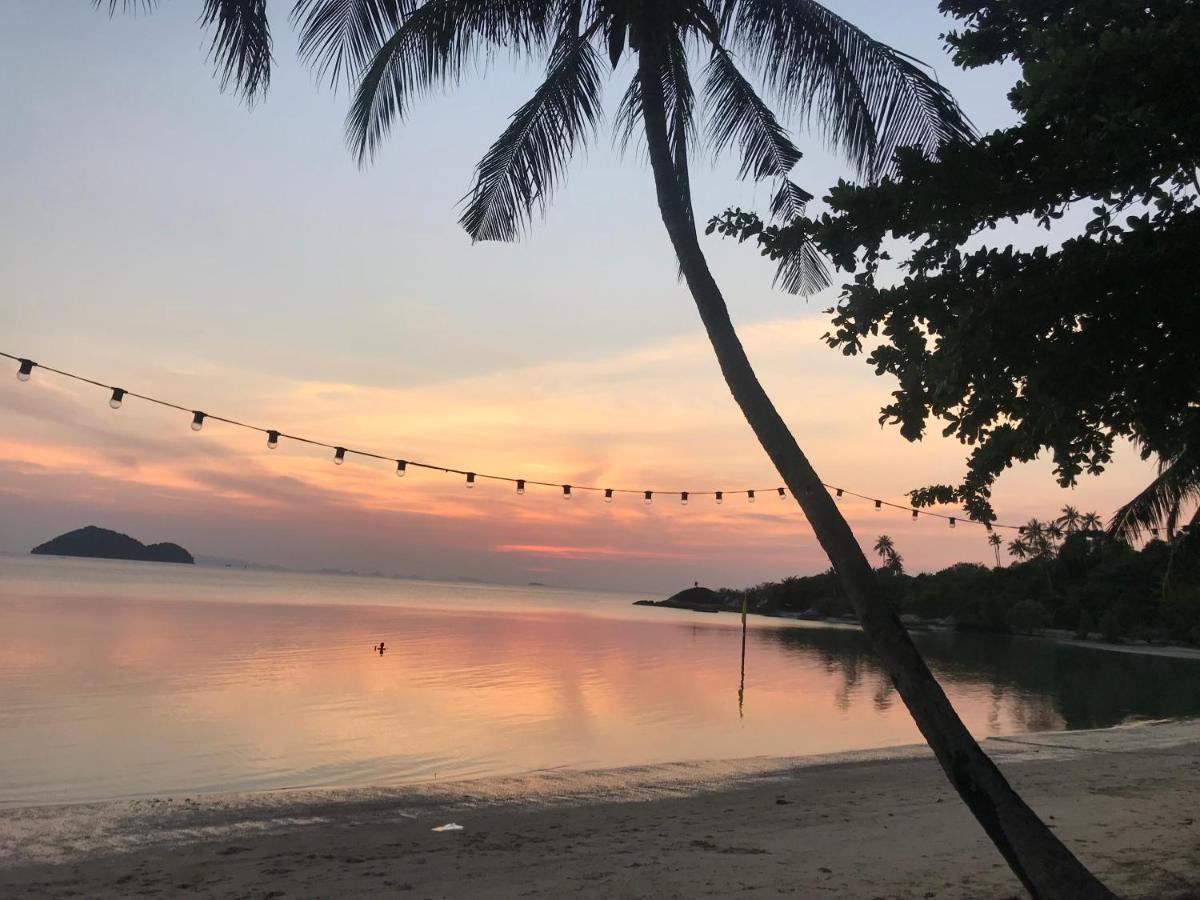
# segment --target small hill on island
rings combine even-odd
[[[722,595],[707,588],[696,586],[679,592],[665,600],[659,601],[640,600],[634,602],[634,605],[655,606],[686,609],[704,612],[718,612],[729,607]]]
[[[62,534],[32,549],[31,554],[191,564],[195,563],[192,556],[185,548],[173,543],[158,543],[147,545],[125,534],[95,526],[88,526]]]

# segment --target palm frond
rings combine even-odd
[[[272,43],[266,8],[267,0],[203,0],[200,20],[202,25],[214,31],[209,57],[214,61],[223,91],[232,86],[250,103],[265,94],[269,86],[272,66]],[[158,0],[92,0],[95,7],[107,6],[111,15],[120,7],[126,11],[153,10],[158,4]]]
[[[555,4],[530,0],[429,0],[414,10],[376,52],[362,74],[347,117],[347,140],[361,162],[373,154],[396,121],[406,116],[411,101],[438,84],[457,80],[468,63],[478,59],[478,53],[503,48],[516,52],[544,44]]]
[[[694,109],[695,99],[688,66],[686,49],[678,33],[673,31],[668,42],[663,75],[664,95],[668,116],[668,137],[671,144],[676,173],[688,217],[693,218],[690,183],[689,147],[695,140]]]
[[[768,178],[785,179],[802,155],[771,111],[739,70],[726,50],[716,45],[706,76],[706,97],[710,105],[709,134],[714,151],[719,154],[736,142],[740,147],[741,159],[740,176],[760,180]]]
[[[469,196],[460,223],[474,240],[514,240],[536,207],[543,211],[556,184],[561,180],[573,152],[590,137],[602,115],[600,61],[586,34],[564,33],[554,48],[545,80],[528,101],[512,117],[511,122],[478,165],[476,184]]]
[[[1186,448],[1172,459],[1161,464],[1159,474],[1151,483],[1113,515],[1107,529],[1110,535],[1121,540],[1132,541],[1139,539],[1145,532],[1165,527],[1172,531],[1184,507],[1190,503],[1200,503],[1200,447],[1192,445]]]
[[[930,153],[946,142],[972,139],[975,130],[946,89],[933,79],[910,57],[878,41],[813,0],[738,0],[726,4],[727,40],[756,66],[766,85],[779,100],[785,114],[797,113],[807,124],[818,126],[831,146],[844,153],[862,174],[875,179],[892,167],[897,148],[916,145]]]
[[[267,92],[269,85],[272,65],[271,38],[266,8],[268,0],[205,0],[201,17],[202,25],[215,29],[209,53],[218,70],[222,91],[233,85],[249,103]]]
[[[813,196],[798,186],[788,178],[784,178],[771,202],[770,208],[771,216],[778,221],[788,222],[803,215],[807,204]]]
[[[405,18],[414,11],[420,0],[297,0],[290,15],[300,32],[298,51],[301,58],[313,67],[320,77],[327,78],[333,87],[343,82],[350,83],[366,66],[380,46],[401,27]]]
[[[809,297],[829,287],[832,283],[831,274],[824,258],[811,240],[803,240],[792,251],[779,258],[773,284],[788,293]]]

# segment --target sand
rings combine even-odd
[[[397,897],[414,898],[545,897],[652,897],[1009,898],[1024,894],[921,746],[882,752],[803,759],[674,765],[591,773],[549,771],[525,777],[374,791],[300,791],[0,810],[0,897]],[[1126,897],[1200,897],[1200,722],[1169,722],[1090,732],[1056,733],[988,740],[984,746],[1016,786],[1087,864]],[[449,822],[462,824],[462,831],[437,833],[430,829]]]

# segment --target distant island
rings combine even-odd
[[[147,545],[125,534],[95,526],[88,526],[62,534],[32,549],[31,554],[175,563],[194,564],[194,558],[185,548],[173,543],[158,543]]]

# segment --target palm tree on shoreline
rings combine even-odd
[[[1001,537],[994,532],[990,532],[987,539],[989,544],[993,549],[995,556],[997,568],[1002,567],[1000,553],[1000,549],[1003,543]]]
[[[894,542],[889,535],[879,535],[873,547],[874,551],[884,562],[884,569],[895,575],[900,575],[904,573],[903,558],[897,551]]]
[[[889,170],[897,147],[913,144],[932,151],[946,141],[969,139],[973,131],[951,97],[904,53],[891,49],[811,0],[298,0],[292,13],[301,26],[300,51],[321,73],[356,85],[346,129],[359,159],[369,158],[416,98],[462,77],[468,62],[495,51],[546,58],[545,78],[481,161],[461,221],[477,240],[514,240],[563,179],[569,159],[591,139],[601,119],[603,59],[615,69],[622,58],[636,57],[636,71],[617,112],[620,133],[644,137],[661,217],[727,385],[745,418],[814,530],[877,655],[951,782],[1027,889],[1036,897],[1099,898],[1112,896],[1022,801],[964,726],[891,607],[850,527],[757,378],[700,246],[689,190],[698,101],[690,67],[699,55],[707,59],[700,96],[708,111],[708,138],[715,151],[736,149],[744,176],[773,183],[772,213],[793,217],[810,197],[789,178],[801,152],[740,66],[748,65],[786,114],[816,121],[864,177],[874,178]],[[270,75],[270,41],[265,0],[204,0],[204,21],[216,30],[212,48],[222,78],[252,99],[262,94]],[[779,273],[786,286],[809,293],[828,285],[828,276],[814,252]]]
[[[1068,534],[1073,533],[1081,528],[1082,516],[1077,508],[1070,505],[1065,505],[1062,509],[1062,514],[1056,521]]]

